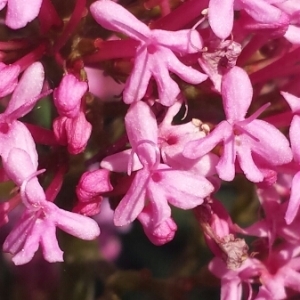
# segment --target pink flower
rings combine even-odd
[[[20,0],[1,0],[0,3],[0,10],[2,10],[7,4],[7,11],[5,23],[8,26],[13,29],[18,29],[26,26],[28,22],[30,22],[37,17],[41,7],[42,1],[43,0],[30,0],[26,1]]]
[[[58,88],[53,91],[54,103],[60,115],[70,118],[73,118],[79,115],[81,102],[81,99],[87,90],[88,86],[86,82],[79,81],[73,74],[68,74],[63,77],[60,83]]]
[[[300,120],[300,98],[297,97],[287,92],[281,92],[291,108],[293,113],[295,114],[292,120],[289,133],[290,137],[292,150],[295,162],[297,163],[300,170],[300,144],[299,140]],[[291,194],[288,206],[285,217],[287,224],[292,223],[298,212],[300,203],[300,197],[298,192],[300,181],[300,171],[298,171],[293,178],[292,183],[291,190]]]
[[[151,76],[156,80],[160,101],[163,105],[170,106],[174,101],[180,90],[176,82],[169,76],[169,71],[173,72],[186,82],[194,84],[198,84],[207,79],[207,76],[194,69],[183,64],[175,55],[173,51],[182,55],[190,53],[195,53],[202,48],[202,43],[201,38],[197,31],[193,30],[184,30],[173,32],[161,30],[150,30],[145,24],[141,22],[124,8],[115,2],[107,0],[97,1],[91,5],[91,12],[96,21],[104,27],[110,30],[121,32],[134,39],[140,41],[140,45],[136,50],[136,55],[135,64],[130,76],[127,80],[123,95],[124,102],[128,104],[139,100],[144,96]]]
[[[183,155],[189,158],[196,158],[201,157],[209,152],[221,142],[224,147],[220,160],[216,167],[218,173],[221,179],[229,181],[233,180],[235,173],[235,161],[237,156],[240,167],[250,181],[257,182],[262,181],[264,177],[263,172],[260,168],[261,163],[273,166],[284,164],[292,161],[292,153],[289,147],[289,142],[281,132],[273,126],[264,121],[256,119],[265,107],[263,107],[250,117],[244,118],[251,103],[253,91],[249,78],[245,71],[238,67],[234,67],[227,72],[223,77],[222,86],[223,105],[227,119],[216,126],[214,130],[207,136],[199,140],[190,141],[184,149]]]
[[[34,254],[41,244],[44,257],[47,261],[52,262],[63,261],[63,253],[59,248],[55,233],[57,227],[70,234],[82,239],[91,240],[98,236],[100,232],[96,222],[86,217],[60,209],[54,204],[46,199],[45,194],[38,181],[36,175],[36,167],[32,162],[29,156],[23,149],[13,148],[9,153],[5,165],[5,169],[9,177],[20,187],[21,198],[26,208],[21,218],[5,240],[3,247],[4,251],[9,252],[13,255],[13,262],[18,265],[27,263],[32,259]]]
[[[78,115],[74,118],[70,118],[63,116],[56,118],[53,123],[53,130],[56,138],[58,142],[62,145],[68,146],[68,151],[72,154],[78,154],[84,151],[90,137],[92,129],[92,125],[87,121],[84,113],[81,110]]]
[[[0,114],[0,154],[4,164],[11,149],[17,147],[26,151],[30,156],[33,164],[37,166],[37,155],[33,139],[30,133],[24,124],[16,119],[22,117],[32,110],[32,109],[41,96],[42,97],[41,93],[44,81],[44,70],[42,65],[38,61],[26,69],[14,92],[4,113]]]
[[[177,207],[184,209],[191,209],[203,202],[203,198],[209,195],[213,191],[213,187],[209,181],[200,175],[196,175],[188,171],[179,170],[173,169],[167,165],[160,163],[160,152],[158,146],[158,129],[156,119],[148,105],[141,101],[136,103],[132,104],[125,118],[125,122],[128,136],[132,149],[132,154],[127,162],[127,168],[130,172],[133,166],[139,166],[132,161],[139,160],[143,169],[138,170],[128,191],[119,204],[115,211],[115,224],[121,226],[132,222],[142,211],[146,204],[146,199],[151,202],[153,214],[152,221],[156,226],[170,218],[171,212],[169,203]],[[114,157],[106,158],[101,164],[102,167],[107,167],[111,169],[114,165],[112,161],[117,155],[112,156]],[[123,161],[122,166],[126,165]]]

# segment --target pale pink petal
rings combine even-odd
[[[247,137],[249,147],[250,147],[252,152],[254,152],[260,156],[264,160],[274,166],[280,165],[288,163],[292,160],[293,156],[287,138],[277,129],[272,125],[264,121],[260,120],[255,120],[245,126],[246,131],[256,138],[256,140],[243,134],[243,142]]]
[[[18,77],[20,72],[20,67],[17,65],[5,65],[4,63],[0,62],[0,97],[3,97],[13,92],[13,91],[17,85],[18,81]]]
[[[8,177],[12,180],[19,186],[21,186],[24,181],[25,180],[35,172],[36,172],[36,168],[35,167],[30,159],[30,157],[27,153],[27,152],[22,149],[18,148],[12,148],[12,149],[9,153],[7,158],[3,161],[3,166],[5,170]]]
[[[290,268],[287,268],[284,273],[283,276],[284,284],[285,286],[294,290],[298,292],[300,292],[300,284],[299,286],[300,278],[300,274],[294,270]]]
[[[28,113],[35,105],[42,90],[43,85],[44,81],[44,69],[41,63],[35,62],[25,70],[14,92],[7,108],[4,115],[8,115],[23,107],[25,108],[18,112],[18,116],[14,116],[17,118],[21,117]]]
[[[86,240],[92,240],[96,238],[100,234],[100,230],[98,225],[93,219],[74,213],[60,209],[50,202],[47,202],[48,209],[51,211],[48,217],[51,221],[55,223],[57,227],[70,234],[81,239]]]
[[[298,163],[300,163],[300,140],[299,136],[300,132],[300,116],[296,115],[295,115],[291,123],[290,130],[289,134],[291,142],[291,146],[293,154],[294,160]]]
[[[287,30],[284,35],[285,38],[290,42],[295,45],[298,44],[300,44],[300,27],[298,26],[293,25],[289,25]]]
[[[236,150],[234,136],[232,135],[225,140],[224,141],[223,153],[216,167],[217,172],[220,178],[226,181],[232,181],[234,178],[235,172],[235,168]]]
[[[247,1],[239,0],[242,4],[244,10],[252,17],[257,21],[260,23],[274,23],[279,21],[282,13],[281,10],[272,5],[268,5],[265,0],[255,0]]]
[[[9,0],[1,0],[0,3],[0,10],[2,10],[6,5],[8,1]]]
[[[156,82],[159,96],[160,103],[166,106],[172,106],[176,100],[176,98],[180,92],[179,86],[170,76],[166,63],[172,56],[169,57],[165,55],[169,52],[172,53],[171,51],[166,51],[167,49],[162,50],[164,51],[158,51],[150,56],[149,57],[149,63],[153,77],[154,77]]]
[[[297,172],[292,181],[291,193],[290,198],[288,203],[288,207],[285,215],[285,219],[287,224],[291,224],[296,216],[297,215],[300,203],[300,195],[299,191],[300,177],[300,172]]]
[[[294,95],[287,92],[283,92],[282,90],[281,94],[285,99],[288,103],[293,113],[299,113],[300,111],[300,98],[295,96]]]
[[[221,283],[221,295],[220,299],[223,300],[240,300],[242,296],[242,285],[240,280],[238,279],[234,280],[222,280]]]
[[[189,29],[176,31],[172,32],[158,29],[154,29],[151,33],[152,38],[160,45],[168,48],[172,50],[181,54],[188,53],[196,53],[200,51],[203,47],[203,42],[201,37],[198,31]]]
[[[102,26],[107,29],[114,31],[121,32],[134,39],[145,41],[149,37],[151,32],[149,28],[145,24],[140,21],[126,9],[120,5],[112,1],[108,0],[101,0],[93,3],[90,8],[92,15],[97,22]]]
[[[168,166],[164,165],[160,165],[159,169],[153,173],[152,177],[151,177],[153,181],[157,182],[158,185],[162,187],[162,192],[167,200],[172,204],[177,207],[184,209],[190,209],[202,204],[203,198],[211,194],[214,189],[211,183],[202,176],[195,176],[194,174],[187,171],[172,170]]]
[[[187,66],[180,62],[180,60],[175,56],[173,52],[166,48],[162,50],[165,52],[165,56],[169,71],[173,72],[175,74],[183,80],[189,83],[194,84],[198,84],[204,81],[208,78],[208,76],[193,68],[189,66]]]
[[[114,218],[114,222],[116,226],[123,226],[128,224],[135,220],[144,207],[146,199],[146,189],[148,182],[149,178],[149,174],[148,170],[142,170],[138,171],[129,189],[126,194],[121,201],[115,211]]]
[[[233,26],[233,22],[234,12],[233,8],[234,0],[210,0],[209,2],[208,13],[208,17],[209,23],[213,31],[219,38],[223,39],[227,38],[230,34],[232,30]]]
[[[134,66],[128,79],[127,79],[123,93],[123,100],[126,104],[130,104],[139,100],[145,95],[151,76],[152,75],[148,64],[149,60],[147,48],[143,46],[138,48]]]
[[[143,166],[140,161],[136,153],[132,154],[133,149],[128,149],[112,155],[106,157],[101,161],[100,166],[105,169],[116,172],[127,172],[128,170],[128,165],[130,161],[131,163],[131,167],[130,171],[135,171],[140,170]]]
[[[202,157],[203,156],[208,153],[216,146],[226,138],[228,138],[231,133],[232,135],[232,129],[231,125],[227,122],[223,121],[207,136],[198,140],[191,141],[187,143],[186,147],[184,149],[183,154],[185,157],[193,159]]]
[[[41,233],[42,228],[36,223],[36,217],[34,213],[26,211],[22,216],[18,223],[9,234],[4,242],[3,247],[4,252],[10,252],[13,256],[13,260],[16,265],[20,265],[28,263],[33,257],[39,246],[39,241]]]
[[[62,262],[63,260],[63,252],[60,248],[56,237],[56,229],[55,225],[51,222],[44,220],[42,223],[42,233],[40,237],[40,242],[43,252],[43,256],[45,260],[51,263],[56,262]]]
[[[253,182],[260,182],[262,181],[264,177],[262,173],[259,169],[255,164],[252,157],[251,153],[251,149],[249,147],[245,147],[242,145],[239,147],[237,147],[237,153],[238,159],[240,166],[248,180],[252,181]]]
[[[226,115],[226,117],[229,122],[234,122],[238,121],[243,120],[251,103],[253,94],[253,90],[252,85],[248,76],[246,72],[242,69],[238,67],[233,67],[224,75],[222,80],[221,91],[223,99],[223,104]]]
[[[9,0],[7,5],[8,5],[7,13],[5,22],[7,26],[13,29],[18,29],[26,26],[28,22],[30,22],[38,16],[41,7],[42,1],[43,0],[28,0],[24,1],[20,0]]]
[[[131,145],[134,149],[138,145],[140,141],[144,140],[151,141],[155,144],[157,143],[158,135],[158,129],[157,125],[156,118],[151,109],[145,102],[140,101],[131,105],[125,117],[125,122],[127,134]]]
[[[32,164],[36,170],[38,163],[38,158],[35,143],[30,133],[27,128],[23,123],[18,121],[14,121],[10,126],[8,133],[4,134],[0,133],[0,154],[2,157],[2,161],[6,161],[10,152],[14,148],[18,148],[23,150],[30,156]]]

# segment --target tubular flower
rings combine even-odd
[[[195,53],[202,48],[202,41],[198,32],[194,30],[182,30],[173,32],[162,30],[152,30],[121,6],[112,1],[106,0],[100,0],[92,4],[90,9],[93,16],[98,23],[105,28],[125,34],[133,39],[140,41],[140,45],[136,48],[136,55],[134,67],[131,74],[126,83],[123,95],[124,102],[128,104],[139,100],[145,95],[151,75],[153,76],[157,84],[160,102],[164,105],[169,106],[173,104],[180,90],[176,82],[169,76],[169,71],[173,72],[186,82],[193,84],[198,84],[207,79],[207,76],[194,69],[183,64],[180,61],[173,52],[183,55],[190,53]]]

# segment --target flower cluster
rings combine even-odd
[[[0,96],[3,109],[0,115],[0,130],[1,182],[12,181],[16,187],[13,196],[0,203],[0,225],[10,222],[10,214],[17,206],[22,210],[5,240],[2,249],[12,254],[12,261],[17,265],[29,263],[40,246],[45,260],[52,262],[64,261],[56,235],[56,227],[83,240],[94,240],[100,233],[99,224],[105,224],[95,216],[103,210],[102,203],[107,197],[113,209],[114,226],[125,226],[137,219],[149,240],[156,245],[162,245],[174,239],[177,228],[171,207],[192,211],[203,233],[207,244],[214,256],[207,268],[221,280],[221,300],[242,299],[243,295],[251,299],[286,299],[300,294],[300,236],[299,232],[300,212],[300,197],[297,192],[300,184],[300,93],[299,85],[300,37],[300,4],[293,0],[189,0],[174,8],[171,1],[160,0],[144,2],[147,9],[160,8],[154,13],[144,14],[112,0],[95,0],[89,7],[86,0],[72,1],[70,15],[49,0],[0,0],[0,10],[7,6],[4,25],[16,32],[17,39],[0,42]],[[260,202],[261,217],[247,227],[235,224],[226,208],[218,198],[223,183],[234,181],[238,176],[252,185],[255,196]],[[101,83],[106,75],[124,84],[121,94],[113,91],[115,101],[124,102],[124,132],[108,139],[109,143],[103,141],[99,132],[104,123],[103,114],[93,103],[113,101],[96,95],[111,94],[103,90],[110,88]],[[86,168],[77,182],[75,207],[73,199],[64,206],[56,199],[67,175],[78,162],[75,157],[80,157]],[[41,126],[34,115],[42,98],[51,105],[48,126]],[[247,245],[246,236],[258,237],[255,244]],[[118,250],[108,257],[117,257],[120,245],[117,240]],[[34,42],[31,37],[34,31],[37,36]],[[46,160],[43,151],[48,151]]]

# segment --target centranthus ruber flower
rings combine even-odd
[[[108,157],[101,162],[101,166],[108,169],[121,171],[122,167],[126,166],[131,173],[133,167],[138,167],[137,171],[130,187],[116,209],[114,219],[116,225],[120,226],[128,224],[137,218],[149,201],[151,204],[152,217],[151,222],[151,228],[154,230],[164,222],[170,218],[171,214],[169,203],[182,209],[191,209],[203,203],[203,198],[209,195],[213,190],[213,186],[206,178],[188,171],[172,169],[170,166],[160,163],[160,151],[158,145],[158,128],[156,119],[149,106],[142,101],[132,104],[125,118],[125,122],[128,136],[132,149],[132,155],[128,157],[127,161],[123,153],[121,153],[122,161],[118,158],[118,154]],[[149,223],[146,219],[141,217],[141,219],[148,228]],[[135,162],[137,159],[139,163]]]
[[[250,117],[244,118],[251,103],[253,91],[248,75],[242,68],[234,67],[227,72],[223,77],[221,89],[223,100],[223,105],[227,119],[218,124],[213,131],[204,138],[187,143],[183,153],[187,158],[196,158],[201,157],[209,152],[221,142],[223,145],[223,152],[216,168],[221,179],[228,181],[234,180],[235,172],[235,161],[237,156],[240,167],[251,182],[261,182],[264,178],[263,171],[260,166],[265,163],[271,168],[278,165],[286,164],[292,160],[292,154],[288,141],[282,133],[272,125],[264,121],[256,119],[267,105],[262,107]]]
[[[31,0],[27,1],[19,0],[1,0],[0,3],[0,10],[2,10],[7,4],[7,12],[5,22],[5,24],[9,27],[13,29],[19,29],[26,26],[28,22],[30,22],[38,16],[41,7],[42,1],[43,0]]]
[[[23,149],[13,148],[9,153],[5,165],[5,169],[8,175],[20,188],[21,199],[25,207],[25,211],[16,225],[5,240],[3,247],[4,251],[9,252],[13,255],[12,259],[16,265],[24,264],[30,261],[41,244],[44,258],[48,261],[51,262],[63,261],[63,253],[59,247],[55,233],[57,227],[68,233],[81,239],[91,240],[97,237],[100,233],[99,227],[95,221],[84,216],[61,209],[47,199],[45,194],[37,179],[38,172],[36,171],[36,167],[32,162],[30,157]]]
[[[169,71],[173,72],[186,82],[193,84],[198,84],[207,79],[207,75],[203,74],[196,70],[183,64],[176,56],[173,52],[177,53],[181,55],[198,52],[202,47],[202,40],[199,34],[196,30],[182,30],[173,32],[161,30],[150,30],[148,26],[143,23],[121,6],[113,1],[105,0],[100,0],[91,5],[91,12],[96,21],[102,26],[107,29],[123,33],[135,40],[141,41],[136,51],[135,63],[131,74],[126,83],[123,95],[124,102],[128,104],[141,99],[145,95],[151,75],[153,76],[157,84],[159,99],[163,105],[169,106],[175,102],[175,98],[179,94],[180,90],[176,82],[170,77]]]

